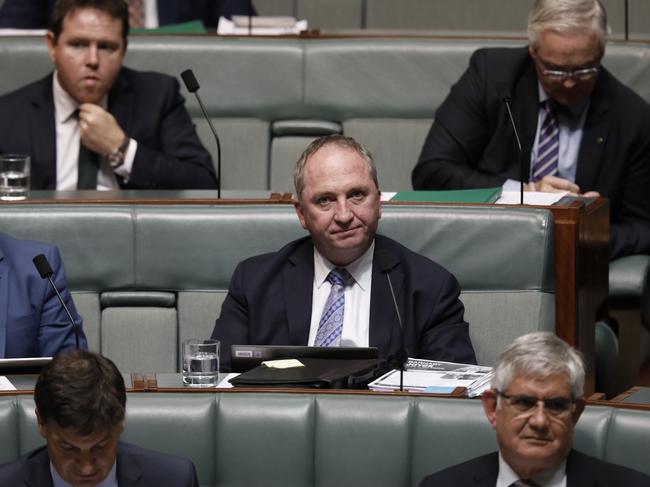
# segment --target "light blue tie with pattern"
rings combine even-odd
[[[558,172],[559,150],[559,125],[555,114],[550,105],[550,101],[546,100],[543,105],[546,115],[541,127],[537,153],[537,159],[533,167],[532,177],[533,181],[537,181],[548,175],[554,175]]]
[[[340,268],[335,268],[328,274],[327,279],[331,284],[331,289],[324,308],[319,324],[314,344],[315,346],[328,347],[339,346],[342,334],[345,303],[345,297],[344,293],[345,287],[352,278],[347,270]]]

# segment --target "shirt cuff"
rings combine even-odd
[[[131,138],[126,152],[123,164],[114,170],[115,174],[116,174],[124,178],[125,182],[129,180],[137,149],[137,142],[135,139]]]

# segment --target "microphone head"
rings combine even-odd
[[[495,84],[497,95],[501,101],[510,101],[512,98],[510,87],[508,83],[504,81],[500,81]]]
[[[193,93],[197,91],[200,87],[198,82],[191,69],[187,69],[181,73],[181,77],[188,91]]]
[[[389,251],[385,249],[382,249],[375,252],[374,261],[377,265],[382,273],[387,273],[395,267],[397,260],[393,254]]]
[[[45,255],[43,254],[39,254],[33,258],[33,262],[36,268],[40,275],[43,279],[47,278],[53,275],[54,273]]]

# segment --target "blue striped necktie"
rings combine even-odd
[[[315,346],[326,347],[339,346],[342,334],[345,303],[345,286],[353,279],[347,270],[340,268],[335,268],[328,274],[327,279],[331,284],[331,289],[324,308],[319,324],[314,344]]]
[[[550,101],[546,100],[542,105],[546,113],[539,135],[537,156],[532,173],[532,181],[540,181],[544,176],[557,174],[558,170],[559,152],[559,125],[555,113],[550,105]]]

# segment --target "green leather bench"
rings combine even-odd
[[[375,154],[382,189],[393,191],[410,189],[410,173],[416,162],[436,109],[445,98],[450,88],[467,66],[470,55],[481,46],[522,46],[524,40],[473,40],[424,38],[308,39],[221,38],[213,36],[131,36],[126,65],[137,69],[161,71],[177,77],[184,70],[192,67],[201,85],[200,93],[222,139],[223,159],[223,187],[227,189],[270,189],[276,191],[291,190],[291,170],[298,155],[315,136],[341,132],[359,139]],[[4,68],[0,83],[0,95],[50,73],[51,66],[42,37],[0,37],[0,65]],[[639,43],[618,44],[609,43],[604,65],[650,102],[650,45]],[[194,97],[187,96],[188,106],[206,148],[216,153],[215,144]]]
[[[122,439],[150,448],[188,457],[194,460],[202,486],[361,487],[382,487],[415,486],[427,474],[496,449],[495,434],[485,417],[479,400],[379,395],[226,392],[222,393],[130,393],[127,402],[127,425]],[[574,444],[577,449],[608,461],[621,464],[650,474],[647,444],[650,437],[650,411],[588,406],[578,424]],[[10,461],[44,443],[37,431],[32,397],[26,396],[0,396],[0,463]]]
[[[179,341],[210,336],[236,264],[249,256],[277,250],[291,240],[305,235],[291,205],[166,205],[2,204],[0,208],[0,229],[17,237],[41,240],[58,245],[64,260],[70,288],[82,317],[90,348],[111,357],[123,372],[172,372],[178,370]],[[437,261],[456,275],[463,289],[462,299],[479,363],[491,365],[504,346],[517,336],[531,331],[555,329],[554,246],[553,215],[547,210],[523,208],[440,205],[388,205],[384,206],[379,228],[380,232]]]

